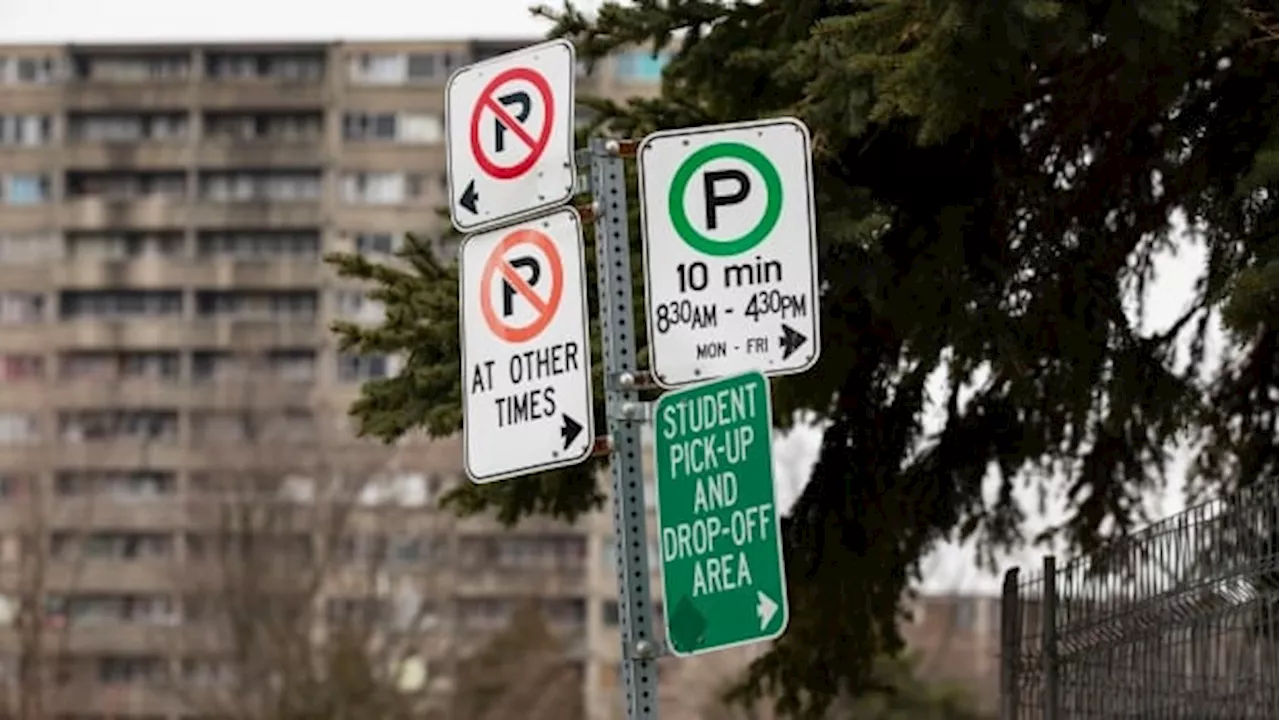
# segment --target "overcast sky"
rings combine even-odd
[[[219,0],[212,2],[186,2],[171,0],[0,0],[0,42],[49,42],[221,40],[304,40],[493,37],[542,35],[548,27],[530,17],[526,0],[468,0],[456,3],[439,0],[371,0],[316,2],[297,0]],[[596,0],[588,0],[580,6],[595,6]]]
[[[504,37],[541,36],[548,25],[529,16],[529,0],[467,0],[463,3],[446,3],[439,0],[359,0],[355,2],[321,2],[298,0],[222,0],[200,3],[165,0],[0,0],[0,43],[128,42],[133,41],[302,40]],[[1165,258],[1160,264],[1160,280],[1149,290],[1149,328],[1165,327],[1188,305],[1191,289],[1203,265],[1203,252],[1195,247],[1176,258]],[[978,572],[965,549],[953,544],[941,549],[928,560],[925,588],[934,591],[963,590],[995,592],[999,584],[996,576]],[[813,429],[798,431],[777,444],[780,502],[788,507],[799,493],[818,449],[819,433]],[[1157,515],[1181,508],[1181,491],[1177,487],[1150,502]],[[1026,553],[1009,561],[1037,565],[1037,553]],[[596,7],[600,0],[581,0],[579,7]],[[1061,517],[1060,507],[1047,516],[1055,520]]]

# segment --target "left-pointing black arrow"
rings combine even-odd
[[[578,422],[566,414],[562,416],[562,426],[560,433],[563,439],[563,449],[567,451],[570,446],[583,430],[583,426]]]
[[[473,178],[466,186],[458,203],[472,214],[477,214],[477,203],[479,196],[475,188],[475,182]]]

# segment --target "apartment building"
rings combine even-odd
[[[327,251],[353,250],[373,258],[389,258],[407,231],[438,238],[446,189],[443,137],[443,86],[453,69],[531,42],[517,41],[109,46],[0,46],[0,626],[0,686],[15,691],[22,618],[58,626],[61,639],[43,713],[64,720],[189,720],[202,715],[163,687],[208,667],[192,650],[189,630],[200,614],[188,588],[176,587],[172,566],[198,567],[209,500],[254,477],[280,483],[282,474],[365,474],[413,480],[415,504],[423,507],[462,475],[458,442],[414,443],[393,450],[354,442],[344,413],[363,382],[396,373],[397,358],[340,354],[326,328],[335,319],[375,321],[382,311],[359,287],[337,278],[321,261]],[[518,602],[538,597],[551,621],[575,642],[590,707],[603,708],[601,670],[614,662],[592,651],[618,643],[608,623],[613,573],[604,573],[608,520],[603,515],[574,526],[532,521],[511,532],[483,519],[460,522],[426,508],[396,526],[374,511],[356,513],[342,552],[373,554],[412,575],[442,546],[462,572],[437,578],[438,609],[454,650],[500,624]],[[654,92],[662,63],[643,51],[614,57],[580,78],[582,93],[621,98]],[[325,617],[349,616],[356,604],[337,581],[327,591]],[[248,413],[271,421],[248,432]],[[25,595],[40,598],[39,612],[22,605]]]

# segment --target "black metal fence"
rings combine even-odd
[[[1189,509],[1113,544],[1104,551],[1058,564],[1053,556],[1045,557],[1041,571],[1023,574],[1016,567],[1005,574],[1001,609],[1001,720],[1239,720],[1280,717],[1280,668],[1277,661],[1277,600],[1278,486],[1271,483]]]

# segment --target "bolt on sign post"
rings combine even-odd
[[[464,468],[474,482],[484,483],[582,462],[590,453],[594,442],[588,313],[581,219],[573,208],[565,208],[549,215],[464,238],[460,252],[461,361],[464,422]]]
[[[654,411],[657,509],[666,631],[671,652],[681,657],[777,638],[785,631],[789,617],[771,452],[772,420],[769,380],[763,373],[753,371],[667,393],[658,400]]]
[[[820,356],[816,233],[809,131],[801,121],[787,118],[657,132],[643,139],[638,152],[648,334],[653,375],[660,386],[672,387],[757,369],[771,376],[798,373],[810,369]]]
[[[573,45],[563,40],[542,43],[461,68],[450,77],[446,90],[445,113],[450,216],[455,227],[462,232],[474,231],[561,205],[572,198],[575,188],[574,155],[574,97],[576,57]]]

